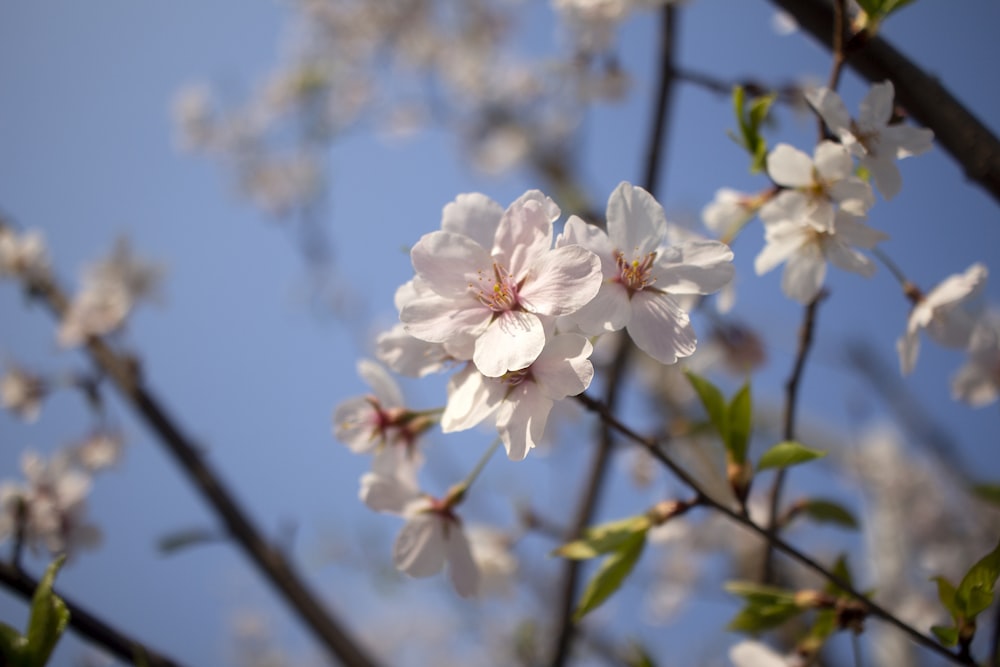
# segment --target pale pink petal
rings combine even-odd
[[[861,103],[859,109],[858,125],[864,130],[880,130],[887,125],[892,115],[894,91],[892,82],[887,80],[881,83],[873,84],[866,96]]]
[[[744,640],[730,648],[729,657],[735,667],[788,667],[789,662],[784,658],[762,643],[750,640]]]
[[[613,247],[629,256],[643,256],[655,250],[666,234],[667,223],[665,214],[661,206],[652,195],[642,188],[622,181],[609,197],[606,213],[608,234]]]
[[[486,250],[492,248],[497,228],[504,212],[503,207],[485,195],[478,193],[459,194],[454,201],[447,204],[443,209],[441,230],[466,235]]]
[[[813,209],[812,198],[801,192],[794,190],[784,190],[762,206],[758,214],[761,220],[767,225],[785,222],[801,223]]]
[[[421,377],[442,370],[451,357],[442,344],[421,340],[407,333],[403,324],[399,323],[390,330],[379,334],[376,340],[376,357],[394,371],[404,376]]]
[[[696,350],[696,338],[687,313],[677,305],[676,301],[668,295],[645,290],[634,294],[632,301],[632,317],[627,327],[629,334],[636,345],[650,356],[664,364],[674,364],[677,359],[690,356]]]
[[[767,172],[777,184],[793,188],[810,186],[813,182],[813,161],[807,154],[787,144],[779,143],[767,156]]]
[[[569,333],[553,336],[547,343],[539,357],[531,366],[532,376],[542,393],[555,400],[580,394],[588,388],[594,375],[593,366],[589,360],[593,350],[592,344],[583,336]]]
[[[808,102],[817,112],[831,131],[836,135],[850,132],[851,124],[851,117],[839,95],[826,87],[811,91],[807,91],[805,95]]]
[[[866,277],[871,277],[876,269],[875,264],[864,254],[835,237],[824,240],[823,249],[828,260],[839,268],[859,274]]]
[[[414,577],[425,577],[433,575],[441,571],[444,565],[446,556],[442,520],[432,513],[423,513],[412,517],[405,523],[396,540],[393,549],[393,561],[396,568]]]
[[[523,460],[529,451],[541,442],[548,416],[553,404],[552,400],[545,396],[533,382],[526,381],[514,388],[500,407],[497,413],[497,429],[505,446],[509,459],[515,461]]]
[[[854,164],[849,152],[840,144],[831,141],[825,140],[816,147],[814,154],[815,167],[824,182],[844,180],[853,174]]]
[[[553,234],[553,223],[560,215],[559,208],[553,201],[538,190],[532,190],[527,192],[507,208],[499,224],[491,253],[494,259],[509,271],[511,275],[520,280],[537,259],[551,249]]]
[[[574,313],[567,317],[573,323],[584,333],[588,335],[596,335],[619,330],[628,324],[631,317],[631,306],[628,292],[622,284],[616,281],[605,281],[601,286],[597,294],[590,302]]]
[[[904,124],[887,126],[881,133],[884,141],[895,148],[894,152],[897,159],[901,159],[923,153],[931,149],[935,135],[932,130],[925,128],[919,128]]]
[[[407,333],[415,337],[429,342],[442,343],[448,342],[461,335],[477,336],[483,332],[493,318],[493,312],[470,294],[462,300],[447,298],[432,294],[407,303],[400,311],[400,318]]]
[[[478,424],[495,411],[503,397],[502,383],[485,378],[473,364],[467,364],[465,368],[453,375],[448,384],[448,400],[441,418],[442,432],[447,433],[465,430]]]
[[[867,225],[860,219],[844,211],[838,211],[835,225],[837,238],[847,244],[864,248],[872,248],[880,242],[887,239],[888,235]]]
[[[804,305],[812,301],[820,291],[825,277],[827,264],[817,244],[811,243],[801,247],[799,251],[788,258],[782,280],[782,289],[786,295]]]
[[[565,225],[563,233],[558,236],[555,243],[556,248],[572,245],[579,245],[596,254],[602,263],[602,272],[605,278],[611,278],[618,274],[613,255],[614,249],[606,232],[595,225],[587,223],[577,216],[571,216]]]
[[[379,442],[375,428],[376,412],[370,401],[363,397],[357,397],[348,400],[338,405],[333,416],[334,436],[346,445],[353,452],[360,453],[368,451],[375,447]]]
[[[808,234],[805,228],[785,225],[773,234],[768,234],[767,243],[755,259],[755,271],[757,275],[762,275],[785,261],[807,242]]]
[[[717,291],[730,282],[734,274],[734,268],[732,264],[733,254],[729,246],[723,243],[714,241],[692,241],[664,248],[656,258],[654,273],[655,280],[654,287],[673,294],[709,294]]]
[[[841,208],[854,215],[863,216],[874,206],[875,199],[870,185],[854,177],[839,181],[831,184],[828,189],[832,199],[840,203]]]
[[[478,592],[480,576],[479,569],[473,557],[469,542],[461,526],[452,522],[447,528],[446,554],[448,563],[448,575],[456,591],[461,596],[466,598],[475,596]]]
[[[357,364],[357,371],[359,375],[373,390],[374,395],[378,400],[383,408],[399,407],[404,405],[403,395],[396,381],[380,364],[368,359],[360,359]]]
[[[493,261],[486,249],[467,236],[450,232],[436,231],[423,236],[411,250],[411,260],[417,275],[430,290],[444,297],[460,297],[468,293],[470,284],[475,283],[479,275],[484,272],[492,274]]]
[[[578,245],[570,245],[547,252],[536,260],[518,295],[522,306],[527,310],[549,316],[560,316],[574,312],[591,300],[599,290],[602,282],[601,261],[594,253]]]
[[[545,332],[541,320],[532,313],[516,311],[507,311],[499,314],[476,341],[473,361],[480,372],[489,377],[498,377],[511,370],[519,370],[527,367],[537,358],[545,343]]]
[[[395,477],[370,472],[364,474],[361,478],[359,496],[360,500],[371,509],[375,511],[396,514],[401,514],[406,506],[415,499],[418,495],[414,489],[408,486]]]

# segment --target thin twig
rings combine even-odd
[[[929,75],[884,39],[861,33],[846,45],[847,64],[872,83],[891,79],[894,85],[896,100],[916,121],[933,130],[936,140],[961,166],[966,176],[983,187],[1000,204],[1000,140],[934,77]],[[793,17],[801,27],[828,48],[832,48],[834,10],[824,0],[769,0]]]
[[[57,596],[65,603],[70,615],[69,624],[78,633],[92,642],[99,645],[119,659],[127,663],[142,664],[152,667],[183,667],[180,663],[157,652],[113,627],[62,594],[54,591]],[[0,583],[19,594],[26,600],[31,600],[39,584],[37,580],[15,565],[0,562]]]
[[[612,427],[637,444],[643,447],[655,458],[698,495],[698,504],[715,510],[731,520],[750,529],[775,549],[782,552],[842,590],[848,595],[863,603],[868,614],[886,622],[908,635],[913,641],[957,664],[971,666],[976,664],[970,659],[951,652],[931,637],[922,633],[867,597],[848,582],[832,572],[815,560],[764,527],[705,492],[697,481],[662,450],[657,440],[643,436],[620,421],[600,402],[585,394],[576,397],[586,408],[597,414]]]
[[[315,596],[279,548],[265,539],[217,474],[202,456],[199,447],[183,431],[166,409],[146,387],[134,360],[115,351],[102,338],[91,336],[84,347],[92,360],[112,382],[122,397],[141,416],[186,473],[206,501],[216,512],[230,534],[259,569],[264,578],[273,584],[323,645],[344,664],[353,667],[370,667],[376,664],[347,629]],[[36,276],[27,283],[29,293],[43,301],[61,322],[68,308],[68,300],[52,279],[45,276]]]

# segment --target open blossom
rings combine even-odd
[[[415,466],[390,455],[376,457],[372,471],[362,476],[360,496],[363,502],[376,511],[400,515],[407,519],[393,546],[393,561],[397,569],[414,577],[429,577],[441,571],[447,561],[450,579],[458,594],[466,598],[477,594],[479,583],[479,571],[461,521],[453,509],[454,498],[435,499],[420,492],[416,482]]]
[[[901,188],[901,176],[895,160],[922,153],[930,149],[933,139],[933,132],[925,128],[918,128],[903,124],[889,124],[893,111],[894,88],[891,81],[873,84],[862,102],[857,120],[852,119],[843,102],[836,92],[824,87],[807,93],[806,98],[832,132],[839,138],[841,142],[871,173],[876,186],[886,199],[894,197]]]
[[[22,467],[26,480],[25,484],[6,482],[0,485],[0,540],[12,535],[22,520],[25,543],[34,550],[43,547],[52,554],[73,552],[79,548],[92,547],[100,540],[100,530],[86,520],[86,499],[91,487],[90,477],[75,467],[68,456],[57,455],[47,461],[34,452],[26,452],[22,458]]]
[[[755,270],[758,276],[771,270],[781,263],[786,262],[781,288],[787,296],[803,304],[808,304],[816,297],[823,285],[828,261],[842,269],[870,277],[875,269],[874,263],[854,247],[871,248],[888,236],[867,226],[859,219],[842,210],[837,210],[833,227],[828,231],[821,231],[804,221],[785,220],[769,223],[765,220],[765,238],[767,243],[755,259]]]
[[[357,365],[358,373],[372,389],[372,394],[349,399],[336,407],[333,418],[334,436],[354,452],[363,453],[388,445],[390,449],[396,449],[395,444],[407,451],[412,450],[419,435],[430,426],[430,422],[405,407],[402,392],[394,379],[382,366],[368,359],[361,359]]]
[[[920,299],[910,312],[905,335],[899,339],[897,344],[902,373],[909,374],[914,369],[919,349],[919,332],[924,329],[938,343],[947,347],[963,348],[968,344],[974,322],[972,315],[961,308],[962,304],[981,290],[987,276],[987,269],[981,262],[971,265],[964,273],[950,276]]]
[[[36,231],[29,231],[19,234],[0,223],[0,277],[7,275],[29,278],[47,269],[48,261],[44,240],[40,232]]]
[[[497,378],[508,372],[526,368],[537,358],[545,344],[544,319],[571,314],[589,301],[600,287],[600,262],[590,251],[576,245],[552,249],[553,221],[559,217],[559,208],[539,191],[529,191],[509,206],[497,223],[492,219],[496,209],[483,207],[485,214],[474,219],[465,234],[444,229],[426,235],[412,248],[411,257],[421,289],[401,308],[400,318],[411,335],[426,341],[448,344],[474,339],[473,361],[481,373]]]
[[[442,430],[446,433],[464,430],[475,426],[494,413],[496,417],[496,427],[511,460],[521,460],[541,441],[549,414],[555,401],[582,393],[589,385],[593,376],[593,367],[589,359],[593,349],[591,343],[580,334],[557,334],[551,336],[539,356],[528,368],[509,372],[498,378],[485,376],[471,364],[451,378],[448,387],[448,401],[441,420]]]
[[[593,251],[600,259],[603,278],[597,297],[567,319],[589,336],[626,328],[637,347],[662,363],[671,365],[679,358],[690,356],[696,348],[696,339],[688,314],[677,301],[679,296],[712,293],[727,285],[733,277],[732,252],[727,245],[716,241],[689,241],[667,246],[667,221],[661,205],[645,190],[623,181],[611,195],[607,207],[607,233],[575,216],[568,221],[564,232],[557,241],[557,245],[577,244]]]
[[[760,209],[760,218],[767,223],[783,220],[806,221],[820,231],[829,231],[834,221],[836,203],[841,209],[858,216],[864,216],[874,204],[874,196],[869,185],[853,174],[854,164],[849,152],[845,147],[830,141],[823,141],[816,147],[813,158],[788,144],[779,144],[767,155],[767,172],[777,185],[786,187]]]
[[[755,215],[761,204],[761,197],[728,188],[720,188],[716,193],[713,201],[704,207],[701,214],[702,220],[707,228],[722,240],[731,240],[740,229]]]
[[[0,405],[9,410],[27,422],[32,422],[36,420],[40,412],[42,399],[46,396],[48,389],[44,381],[39,377],[19,367],[11,365],[0,379]]]
[[[731,647],[729,654],[733,667],[791,667],[804,664],[801,659],[784,657],[763,643],[751,640],[744,640]]]
[[[963,401],[975,407],[983,406],[995,402],[1000,394],[1000,314],[991,311],[981,317],[976,324],[969,339],[967,363],[961,367],[952,380],[952,394],[955,399]]]

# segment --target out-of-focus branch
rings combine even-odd
[[[934,77],[928,74],[882,37],[851,39],[846,46],[847,64],[868,80],[876,82],[888,79],[893,82],[897,101],[917,121],[934,131],[936,140],[961,166],[966,176],[979,184],[1000,204],[1000,140]],[[801,27],[828,48],[833,48],[834,11],[830,3],[823,0],[769,0],[794,18]]]
[[[130,404],[172,455],[222,521],[235,542],[239,544],[260,571],[264,578],[272,583],[324,646],[345,665],[352,667],[370,667],[376,664],[346,628],[315,596],[279,548],[265,539],[213,469],[203,457],[193,440],[188,437],[165,408],[146,387],[138,367],[134,360],[117,352],[101,338],[90,336],[85,347],[91,359],[111,381],[126,402]],[[46,304],[59,320],[63,319],[69,307],[68,299],[49,276],[33,276],[26,284],[29,293]]]
[[[746,515],[732,508],[709,495],[694,478],[663,451],[657,439],[643,436],[616,418],[603,403],[585,394],[576,397],[579,402],[613,428],[638,445],[643,447],[683,483],[697,494],[697,504],[715,510],[731,520],[748,528],[775,549],[784,553],[794,560],[839,588],[863,604],[867,613],[892,625],[906,634],[915,642],[959,665],[973,666],[976,662],[969,657],[951,652],[931,637],[924,634],[878,604],[815,560],[763,526],[756,523]]]
[[[57,592],[58,597],[65,603],[70,614],[69,623],[74,630],[94,643],[99,645],[124,662],[151,667],[183,667],[181,664],[151,649],[108,624],[62,594]],[[26,600],[30,601],[38,586],[39,582],[14,564],[0,563],[0,583],[19,594]]]

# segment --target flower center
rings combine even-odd
[[[530,367],[526,368],[507,372],[498,379],[502,382],[512,387],[517,386],[526,380],[531,378]]]
[[[641,259],[633,259],[630,263],[625,257],[624,253],[616,250],[614,254],[618,271],[618,282],[625,286],[630,294],[641,290],[655,283],[655,279],[651,274],[654,261],[656,257],[656,252],[650,252]]]
[[[480,285],[469,285],[473,290],[478,289],[478,298],[481,303],[493,311],[499,313],[515,309],[518,305],[518,287],[508,271],[498,263],[494,262],[492,279],[485,276],[483,272],[479,271],[477,280]]]

